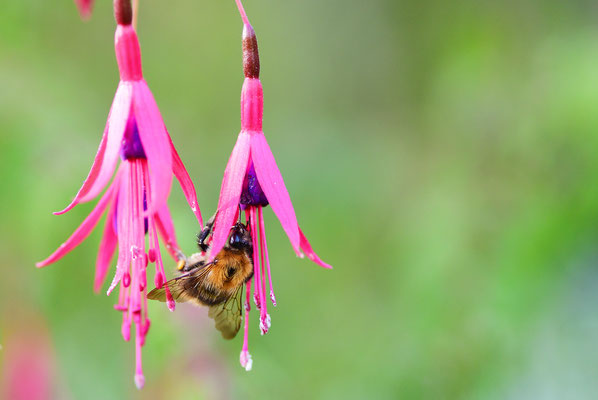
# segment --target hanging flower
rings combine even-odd
[[[259,77],[260,66],[256,35],[248,20],[240,0],[236,1],[244,23],[243,38],[243,61],[245,78],[241,95],[241,130],[225,170],[218,205],[211,245],[211,255],[217,255],[224,245],[232,226],[238,215],[239,207],[243,208],[250,227],[254,251],[253,255],[254,271],[253,285],[254,301],[260,312],[260,332],[266,334],[270,326],[270,317],[267,311],[266,290],[266,271],[271,302],[276,305],[272,284],[262,209],[269,204],[281,223],[297,255],[303,258],[303,252],[315,263],[325,268],[333,268],[318,257],[298,225],[294,209],[280,172],[262,130],[263,100],[262,86]],[[252,363],[248,348],[248,315],[250,310],[249,301],[252,281],[248,281],[246,295],[243,349],[240,356],[241,365],[249,371]]]
[[[89,19],[91,15],[93,6],[94,0],[74,0],[76,5],[77,6],[82,19]]]
[[[104,211],[108,209],[106,221],[97,259],[94,289],[99,291],[105,279],[111,259],[118,243],[118,258],[115,276],[108,290],[108,295],[120,283],[118,304],[114,308],[123,312],[122,333],[125,340],[130,340],[131,324],[134,324],[136,344],[136,370],[135,381],[138,387],[143,387],[144,380],[141,363],[141,351],[150,323],[147,313],[147,292],[146,269],[149,262],[156,263],[155,285],[160,288],[166,280],[157,235],[162,237],[167,249],[176,261],[179,253],[172,221],[167,204],[173,173],[179,180],[186,198],[200,225],[203,225],[194,186],[172,143],[154,99],[142,75],[139,43],[131,22],[130,2],[116,0],[115,5],[115,15],[118,24],[115,37],[115,49],[121,79],[111,108],[100,146],[90,172],[71,204],[57,214],[63,214],[79,203],[88,201],[96,197],[108,183],[113,175],[119,156],[122,160],[113,180],[93,210],[69,239],[60,246],[51,256],[36,265],[42,267],[57,261],[83,241],[94,228]],[[168,307],[174,310],[174,302],[169,295]],[[149,237],[147,249],[145,238],[147,233]]]

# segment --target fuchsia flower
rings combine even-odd
[[[79,10],[82,19],[89,19],[91,15],[93,6],[94,0],[75,0],[75,4],[76,4]]]
[[[262,334],[266,334],[270,326],[270,317],[267,312],[266,291],[266,272],[267,270],[270,299],[275,307],[276,303],[272,285],[262,208],[270,204],[281,224],[298,256],[303,257],[302,251],[315,263],[326,268],[333,268],[318,257],[298,225],[294,209],[280,172],[262,130],[263,100],[262,86],[259,77],[259,57],[256,37],[239,0],[236,1],[244,23],[243,38],[243,58],[245,78],[241,96],[241,130],[225,170],[219,200],[211,246],[211,254],[216,256],[222,248],[238,215],[239,207],[245,210],[246,219],[250,222],[250,230],[253,241],[254,282],[254,301],[260,312],[260,329]],[[244,341],[240,359],[242,366],[249,370],[251,366],[251,357],[248,351],[248,321],[251,280],[247,284],[245,312]]]
[[[172,257],[177,260],[179,254],[172,221],[166,201],[169,195],[173,172],[179,181],[186,198],[200,225],[203,225],[194,186],[172,143],[154,99],[142,75],[140,51],[137,35],[131,24],[130,2],[124,1],[115,1],[115,13],[118,25],[115,36],[115,51],[121,78],[98,151],[90,172],[71,204],[57,214],[65,213],[79,203],[88,201],[96,197],[108,183],[114,172],[120,154],[122,161],[112,182],[90,214],[67,241],[62,244],[50,257],[38,263],[37,267],[43,267],[58,260],[82,242],[94,228],[104,211],[108,209],[106,221],[97,259],[94,289],[99,291],[107,273],[110,261],[118,244],[118,258],[115,276],[108,290],[108,295],[120,283],[119,301],[115,308],[123,312],[122,333],[125,340],[129,341],[131,324],[135,324],[136,352],[136,370],[135,381],[138,387],[143,386],[144,380],[141,363],[141,351],[150,323],[147,313],[147,293],[146,270],[149,261],[156,264],[155,286],[161,287],[166,280],[158,240],[159,233]],[[145,233],[149,236],[149,248],[146,253]],[[169,309],[174,309],[174,301],[169,301]]]

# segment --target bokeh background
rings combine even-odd
[[[272,311],[272,329],[262,338],[253,314],[250,345],[255,367],[248,374],[237,363],[242,339],[223,341],[202,309],[183,305],[171,314],[163,304],[151,304],[152,327],[143,353],[147,385],[141,392],[133,384],[134,348],[120,337],[120,314],[111,307],[117,300],[91,292],[100,228],[63,260],[40,271],[33,266],[65,240],[94,206],[83,204],[61,217],[50,214],[69,203],[91,166],[118,80],[113,48],[112,1],[97,0],[92,20],[82,23],[71,0],[4,1],[0,15],[0,339],[4,397],[23,375],[28,385],[59,399],[398,399],[592,399],[598,392],[598,100],[598,4],[593,1],[499,1],[305,0],[301,1],[245,0],[245,6],[259,39],[265,97],[264,128],[295,205],[300,224],[322,258],[336,267],[330,272],[295,256],[276,218],[267,210],[268,240],[278,307]],[[210,217],[216,206],[223,171],[239,129],[239,98],[242,81],[240,39],[242,26],[233,1],[181,0],[176,2],[140,0],[139,31],[145,74],[177,148],[195,183],[204,216]],[[191,253],[198,227],[176,183],[170,201],[181,247]]]

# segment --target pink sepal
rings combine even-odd
[[[109,202],[112,198],[113,193],[115,189],[115,185],[111,185],[104,195],[102,196],[97,205],[70,237],[51,255],[46,259],[40,262],[36,263],[36,267],[40,268],[48,265],[60,259],[67,253],[80,244],[91,232],[101,217]]]
[[[173,172],[180,184],[189,205],[196,217],[201,228],[203,228],[203,221],[197,199],[196,191],[193,183],[178,153],[175,148],[171,138],[169,137],[172,155],[173,165]]]
[[[224,245],[227,239],[235,217],[238,211],[238,206],[244,180],[248,166],[250,149],[250,135],[246,132],[241,130],[225,170],[220,195],[216,218],[214,224],[213,239],[210,252],[211,256],[209,262],[217,255]]]
[[[163,205],[155,216],[157,227],[160,235],[165,245],[167,250],[171,255],[175,261],[178,260],[177,252],[179,249],[176,238],[175,231],[171,215],[167,204]]]
[[[94,282],[94,291],[98,294],[103,284],[110,265],[110,262],[114,254],[118,240],[114,227],[114,218],[116,207],[115,195],[114,194],[111,201],[112,205],[106,216],[104,231],[102,239],[100,243],[99,249],[96,261],[96,268]],[[114,185],[118,184],[118,180],[119,176],[116,177]]]
[[[134,87],[134,93],[133,106],[141,142],[148,161],[152,194],[151,199],[152,204],[148,204],[148,212],[155,212],[161,208],[166,202],[170,192],[173,172],[172,165],[173,162],[169,136],[166,130],[159,109],[144,79],[133,83]]]
[[[117,162],[124,132],[130,110],[132,95],[132,85],[121,82],[118,87],[113,101],[104,133],[91,169],[87,177],[82,186],[73,200],[64,210],[53,213],[58,216],[70,210],[77,204],[88,201],[96,197],[104,188],[112,176]]]
[[[137,35],[134,29],[131,25],[118,25],[115,34],[115,47],[116,57],[119,69],[120,75],[122,81],[133,81],[143,79],[142,72],[140,48]]]
[[[300,242],[299,229],[294,209],[292,204],[281,174],[263,133],[259,132],[251,135],[251,153],[258,181],[275,214],[278,218],[290,241],[297,255],[300,255]]]
[[[245,78],[242,89],[241,98],[241,130],[256,131],[258,132],[262,130],[263,106],[263,91],[261,83],[258,78]]]
[[[332,266],[322,261],[312,248],[309,242],[301,230],[299,228],[300,238],[300,246],[302,251],[306,254],[309,259],[320,266],[325,268],[332,269]]]
[[[92,12],[93,0],[76,0],[74,1],[77,6],[82,19],[86,20],[90,18]]]

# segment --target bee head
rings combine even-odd
[[[252,242],[251,237],[245,225],[241,223],[237,223],[231,230],[228,242],[231,248],[238,250],[246,250],[252,248]]]

